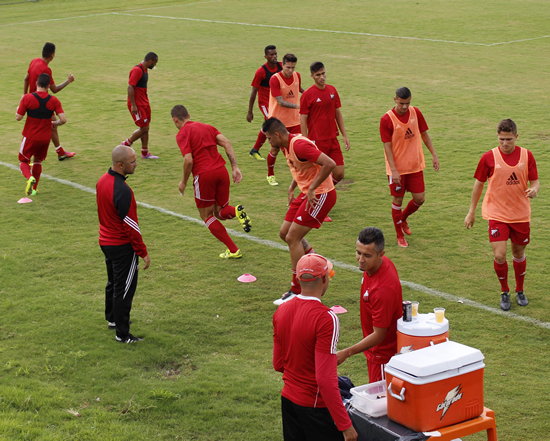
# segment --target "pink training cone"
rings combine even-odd
[[[330,308],[334,313],[339,314],[343,313],[347,313],[347,310],[339,305],[335,305],[331,308]]]
[[[21,204],[33,202],[32,199],[25,197],[24,197],[17,201]]]
[[[252,275],[247,273],[248,274],[244,274],[237,278],[237,280],[244,283],[248,283],[256,281],[257,279],[256,277]]]

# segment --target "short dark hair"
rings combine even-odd
[[[497,129],[497,133],[506,132],[511,132],[515,135],[517,135],[517,126],[515,122],[513,120],[509,119],[504,119],[498,124]]]
[[[323,63],[318,61],[313,63],[310,66],[310,71],[312,75],[325,67]]]
[[[366,227],[359,233],[358,240],[361,244],[368,245],[374,242],[375,246],[374,249],[379,253],[384,250],[385,244],[385,239],[383,233],[379,228],[373,227]]]
[[[49,58],[54,54],[55,54],[56,49],[55,44],[48,42],[44,45],[42,52],[42,57],[45,58]]]
[[[401,87],[396,90],[396,97],[403,99],[407,99],[411,97],[411,91],[406,87]]]
[[[282,62],[283,66],[286,63],[297,63],[297,58],[294,54],[290,53],[288,53],[284,55]]]
[[[157,54],[153,52],[148,52],[150,53],[147,53],[144,59],[145,62],[149,61],[153,61],[159,58]]]
[[[177,105],[172,108],[171,112],[171,116],[172,118],[176,118],[180,120],[183,120],[189,118],[189,114],[186,108],[182,105]]]
[[[276,50],[276,46],[274,45],[270,45],[266,46],[264,50],[264,54],[267,55],[268,51],[272,50]]]
[[[47,74],[43,73],[39,75],[37,79],[37,86],[42,88],[46,88],[50,85],[51,81],[51,77]]]
[[[271,117],[264,122],[262,126],[262,132],[272,134],[275,132],[283,133],[287,130],[286,129],[285,125],[278,119],[274,117]]]

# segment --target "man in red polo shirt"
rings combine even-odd
[[[398,274],[392,261],[386,257],[384,249],[385,241],[382,231],[374,227],[367,227],[360,232],[356,245],[356,257],[360,271],[364,271],[362,280],[360,306],[361,323],[364,338],[356,344],[337,353],[338,364],[343,363],[348,357],[364,351],[366,357],[370,384],[385,379],[384,367],[391,357],[397,353],[397,321],[402,315],[402,289]]]
[[[403,234],[411,235],[412,233],[407,222],[408,217],[418,210],[425,200],[425,188],[423,174],[425,164],[422,146],[422,140],[432,155],[433,170],[438,171],[440,166],[438,158],[428,133],[428,127],[422,114],[418,108],[410,106],[411,98],[411,91],[404,86],[396,90],[395,107],[387,112],[381,119],[380,126],[380,132],[384,148],[386,167],[392,198],[392,216],[397,236],[397,242],[400,247],[409,247]],[[412,198],[403,212],[401,207],[406,190],[412,193]]]
[[[183,177],[178,187],[181,195],[184,193],[189,177],[193,175],[195,202],[201,217],[212,234],[215,237],[227,246],[227,250],[219,256],[223,259],[237,259],[242,257],[242,253],[229,236],[226,229],[218,220],[225,220],[237,217],[244,231],[248,233],[251,229],[251,221],[242,205],[234,206],[229,205],[229,192],[230,186],[229,177],[223,158],[218,151],[217,146],[223,147],[231,164],[233,181],[237,184],[241,181],[242,175],[237,164],[232,144],[213,126],[190,120],[190,116],[186,108],[182,105],[176,105],[171,112],[172,119],[179,131],[176,137],[177,142],[184,158]]]
[[[249,103],[249,107],[247,117],[247,122],[252,122],[253,118],[253,109],[256,96],[258,96],[258,104],[265,121],[268,117],[269,113],[269,102],[270,88],[269,83],[272,76],[282,70],[282,64],[277,61],[277,51],[275,45],[268,45],[264,50],[264,57],[268,61],[257,70],[251,85],[252,87]],[[260,129],[255,145],[249,152],[250,156],[258,160],[266,160],[259,154],[259,150],[267,140],[265,134]]]
[[[42,163],[46,158],[53,126],[58,126],[66,123],[67,121],[59,100],[48,93],[51,82],[50,76],[46,74],[40,74],[37,79],[36,92],[25,94],[22,98],[15,114],[16,120],[21,121],[27,113],[25,125],[22,133],[23,137],[19,152],[20,169],[27,181],[25,193],[29,195],[35,195],[42,170]],[[34,156],[32,171],[30,163]],[[54,115],[58,116],[58,120]]]
[[[44,46],[42,52],[42,57],[33,59],[30,64],[26,75],[24,79],[24,94],[36,92],[38,76],[43,73],[49,75],[51,81],[49,89],[55,94],[64,89],[69,84],[76,80],[71,72],[65,82],[58,86],[55,84],[49,64],[54,59],[56,47],[53,43],[47,42]],[[66,152],[60,144],[59,136],[57,130],[57,125],[52,125],[51,138],[57,153],[59,162],[65,159],[74,157],[77,153],[73,152]]]
[[[137,65],[130,71],[127,91],[128,95],[127,105],[135,124],[139,127],[131,136],[120,144],[130,146],[137,140],[141,138],[141,159],[158,159],[158,156],[152,155],[148,149],[150,121],[151,121],[151,109],[147,93],[148,77],[148,70],[154,69],[158,62],[158,56],[153,52],[148,52],[141,63]]]
[[[526,266],[525,249],[530,240],[530,227],[531,213],[530,200],[536,197],[540,188],[536,163],[533,154],[529,151],[515,144],[518,137],[516,124],[510,119],[505,119],[498,124],[497,131],[499,146],[484,154],[481,159],[474,175],[476,179],[472,193],[470,209],[464,223],[466,228],[471,228],[475,221],[475,210],[482,193],[485,182],[489,181],[488,188],[483,201],[482,216],[489,222],[489,238],[494,254],[494,268],[502,287],[500,306],[506,312],[511,306],[508,282],[507,242],[510,237],[516,283],[516,301],[519,306],[527,306],[528,302],[523,289]]]

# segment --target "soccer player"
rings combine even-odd
[[[320,150],[336,162],[336,166],[332,175],[334,185],[344,178],[344,158],[337,138],[339,129],[342,134],[346,152],[351,148],[345,129],[343,117],[340,109],[341,105],[340,99],[335,87],[326,84],[326,72],[323,62],[313,62],[310,67],[311,76],[315,83],[302,94],[300,102],[300,118],[301,134],[313,141]]]
[[[476,207],[482,193],[485,182],[490,181],[482,205],[482,217],[488,221],[489,240],[494,254],[494,268],[501,285],[501,296],[500,307],[506,312],[511,306],[508,282],[507,242],[510,237],[516,285],[516,301],[519,306],[528,306],[528,301],[524,293],[524,280],[526,269],[525,249],[530,240],[530,227],[531,213],[530,200],[536,197],[540,188],[536,163],[533,155],[529,150],[515,145],[518,137],[516,124],[510,119],[504,119],[496,126],[499,145],[483,155],[474,174],[475,179],[470,208],[464,222],[466,228],[470,229],[474,224]]]
[[[223,259],[237,259],[242,257],[242,253],[229,236],[225,228],[219,220],[225,220],[237,217],[244,231],[248,233],[251,229],[251,222],[242,204],[236,207],[229,205],[229,192],[230,182],[224,159],[217,149],[218,144],[224,149],[231,165],[233,182],[237,184],[241,181],[242,175],[237,164],[232,144],[213,126],[190,120],[190,116],[186,108],[182,105],[176,105],[171,112],[172,119],[179,131],[175,138],[184,158],[183,171],[183,177],[178,187],[181,195],[183,195],[190,175],[193,174],[193,181],[195,200],[199,213],[212,235],[227,246],[227,250],[219,256]]]
[[[273,117],[278,119],[283,122],[289,133],[296,134],[300,134],[300,125],[299,106],[300,98],[299,93],[303,92],[301,85],[301,78],[299,73],[295,72],[297,57],[293,54],[287,53],[283,58],[282,67],[282,71],[272,76],[269,83],[270,87],[269,108],[269,118]],[[272,147],[267,159],[268,169],[268,173],[267,180],[270,185],[277,186],[278,184],[274,175],[274,168],[278,149]]]
[[[130,332],[130,312],[138,281],[139,257],[143,259],[145,271],[150,265],[150,258],[142,238],[138,222],[136,202],[133,192],[126,182],[127,175],[134,174],[137,163],[135,151],[131,147],[119,145],[112,152],[112,166],[98,181],[96,188],[96,194],[99,222],[99,244],[105,256],[108,279],[105,291],[105,317],[108,322],[109,329],[116,329],[116,342],[132,344],[142,340],[142,338],[133,336]]]
[[[291,289],[273,303],[278,305],[291,299],[302,291],[296,277],[296,266],[301,257],[306,253],[314,252],[305,237],[312,228],[320,228],[326,217],[336,202],[337,197],[333,182],[330,176],[335,167],[335,162],[325,154],[320,151],[310,140],[302,136],[289,133],[282,121],[272,117],[265,121],[262,128],[274,151],[282,148],[293,177],[288,194],[289,207],[279,233],[280,238],[288,244],[291,258],[292,270],[292,276]],[[297,185],[302,193],[295,198],[294,193]]]
[[[155,68],[158,62],[158,56],[153,52],[148,52],[141,63],[133,67],[129,75],[129,82],[127,90],[128,94],[127,106],[138,129],[129,138],[122,142],[122,145],[131,146],[136,140],[141,139],[141,159],[158,159],[158,156],[152,155],[148,149],[150,121],[151,121],[151,109],[147,93],[148,75],[148,70]]]
[[[273,365],[275,370],[283,373],[284,386],[281,393],[283,430],[284,441],[306,440],[357,440],[358,436],[342,403],[338,383],[336,348],[339,336],[339,320],[335,313],[322,303],[321,299],[328,289],[332,264],[325,257],[315,254],[302,256],[297,265],[298,275],[302,289],[302,294],[278,308],[273,317]]]
[[[438,171],[440,166],[439,160],[428,133],[428,127],[424,118],[419,109],[411,106],[411,91],[404,86],[396,90],[395,107],[387,112],[381,119],[380,126],[380,133],[384,148],[386,167],[392,199],[392,216],[397,236],[397,242],[400,247],[409,247],[403,234],[412,235],[407,221],[408,217],[418,210],[425,200],[425,188],[423,174],[425,164],[422,146],[422,140],[432,155],[433,170]],[[402,203],[406,191],[411,192],[412,198],[403,212]]]
[[[360,232],[356,245],[356,258],[358,262],[359,269],[364,272],[362,281],[360,303],[361,324],[364,337],[359,343],[337,352],[338,364],[342,363],[349,357],[363,351],[367,359],[369,382],[373,383],[385,379],[384,367],[391,357],[397,353],[397,320],[402,317],[402,288],[397,271],[392,261],[386,256],[384,251],[385,241],[382,231],[374,227],[367,227]]]
[[[20,169],[27,182],[25,191],[27,195],[35,195],[42,170],[42,163],[46,158],[49,145],[52,134],[52,127],[65,124],[67,120],[59,100],[48,93],[51,82],[51,76],[43,73],[38,76],[35,92],[26,94],[22,98],[14,116],[18,122],[27,114],[24,128],[22,133],[23,137],[19,152]],[[34,155],[32,171],[30,161]]]
[[[49,75],[51,81],[49,89],[55,94],[64,89],[69,84],[75,81],[74,75],[71,72],[65,82],[58,86],[54,82],[49,64],[55,57],[56,46],[52,43],[48,42],[44,46],[42,52],[42,57],[33,59],[30,64],[26,75],[24,79],[24,94],[36,92],[38,76],[43,73]],[[73,152],[66,152],[61,145],[57,129],[57,125],[52,126],[51,138],[57,153],[59,162],[65,159],[74,157],[77,153]]]
[[[265,46],[264,52],[264,56],[267,61],[264,65],[257,69],[252,84],[252,88],[249,103],[249,107],[247,117],[247,122],[252,122],[253,118],[253,107],[258,94],[258,103],[260,110],[264,116],[264,120],[268,118],[269,101],[270,91],[269,82],[272,76],[282,70],[282,64],[277,61],[277,51],[274,45]],[[267,140],[265,134],[260,129],[255,145],[249,152],[250,156],[258,160],[266,160],[259,154],[259,150]]]

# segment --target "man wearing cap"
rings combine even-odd
[[[297,263],[297,276],[302,288],[302,293],[279,307],[273,317],[274,336],[273,365],[275,370],[283,373],[284,386],[281,393],[283,430],[284,441],[295,440],[335,440],[356,441],[358,436],[342,403],[338,385],[336,348],[339,336],[339,322],[336,314],[321,302],[321,298],[327,290],[332,270],[332,263],[319,254],[306,254]]]
[[[382,231],[374,227],[367,227],[360,232],[356,245],[356,257],[360,271],[364,271],[361,289],[360,312],[361,322],[364,338],[358,343],[337,353],[338,364],[343,363],[347,358],[363,351],[367,359],[369,382],[373,383],[385,379],[384,367],[391,357],[397,353],[397,321],[402,315],[402,289],[397,271],[392,261],[386,256],[384,251],[385,241]]]

